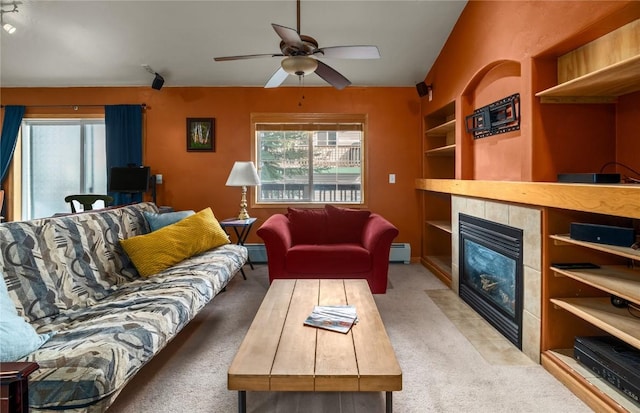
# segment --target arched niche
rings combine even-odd
[[[460,155],[462,179],[505,180],[521,180],[523,175],[522,169],[528,162],[524,162],[523,143],[516,139],[520,135],[520,131],[514,131],[481,139],[474,140],[472,135],[466,132],[466,117],[473,113],[475,109],[485,106],[504,98],[521,92],[521,62],[506,59],[492,62],[477,71],[464,88],[461,97],[460,111],[457,116],[463,124]]]

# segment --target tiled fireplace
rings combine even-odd
[[[522,274],[523,278],[522,299],[522,309],[517,318],[521,319],[522,352],[536,363],[540,363],[541,294],[541,210],[532,207],[498,202],[481,199],[457,196],[452,196],[452,289],[460,295],[460,268],[459,263],[460,255],[459,246],[460,236],[459,213],[522,230]]]

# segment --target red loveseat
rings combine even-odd
[[[380,215],[364,210],[347,209],[326,205],[324,209],[304,209],[288,208],[288,214],[274,214],[262,224],[257,233],[264,241],[266,248],[270,283],[275,279],[290,278],[334,278],[341,279],[358,278],[367,280],[373,294],[381,294],[386,292],[390,249],[392,241],[399,233],[397,228]]]

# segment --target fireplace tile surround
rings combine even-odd
[[[523,287],[522,342],[522,352],[536,363],[540,363],[541,311],[541,273],[542,251],[541,220],[542,214],[540,209],[534,207],[515,204],[461,196],[452,195],[451,209],[452,235],[452,289],[459,295],[459,250],[459,229],[458,214],[462,213],[518,228],[523,230],[523,267],[524,283]]]

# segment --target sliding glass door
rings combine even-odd
[[[46,120],[23,120],[22,132],[22,219],[40,218],[63,212],[70,212],[69,206],[64,200],[66,195],[84,193],[107,193],[107,180],[104,119],[50,119]]]

